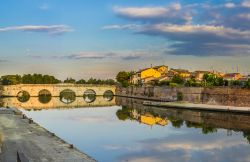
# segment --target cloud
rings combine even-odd
[[[167,6],[151,7],[114,7],[113,9],[116,14],[121,17],[127,18],[128,19],[146,21],[169,21],[177,23],[185,23],[190,21],[191,19],[192,21],[192,15],[190,11],[185,9],[182,10],[182,8],[181,4],[177,3],[172,4]]]
[[[4,63],[9,61],[8,60],[0,59],[0,63]]]
[[[109,52],[105,52],[87,51],[82,51],[84,52],[80,52],[67,55],[60,55],[48,56],[32,54],[28,54],[25,56],[30,57],[36,59],[60,59],[79,60],[94,60],[107,59],[111,59],[130,60],[137,60],[139,59],[152,57],[152,55],[150,52],[146,51],[123,51]]]
[[[72,116],[68,117],[69,119],[70,120],[71,120],[84,123],[97,123],[110,122],[113,120],[107,117],[93,116],[88,116],[82,115],[84,116]]]
[[[226,3],[225,6],[227,8],[233,8],[237,6],[233,3],[231,2],[230,2],[228,3]]]
[[[39,55],[29,54],[25,55],[30,58],[41,59],[45,57],[41,55]]]
[[[39,9],[44,10],[49,10],[50,8],[51,7],[47,4],[44,4],[40,6]]]
[[[27,25],[25,26],[12,26],[8,27],[0,28],[0,32],[18,31],[29,32],[46,33],[53,35],[56,35],[65,33],[73,31],[73,29],[66,25],[54,25],[48,26],[40,25],[42,26],[31,25]]]
[[[111,52],[106,52],[108,53],[104,52],[79,52],[79,53],[68,55],[63,57],[70,59],[77,59],[75,60],[84,59],[102,59],[114,57],[115,54]]]
[[[216,134],[210,135],[206,135],[206,137],[200,133],[192,131],[188,131],[183,135],[176,135],[176,134],[161,138],[148,139],[140,141],[131,146],[130,145],[131,149],[127,148],[127,146],[112,146],[111,149],[116,150],[128,150],[127,153],[119,157],[117,161],[143,161],[154,162],[177,161],[184,161],[188,162],[197,161],[202,161],[207,162],[212,161],[219,162],[248,161],[250,157],[248,153],[249,144],[244,140],[240,140],[238,136],[229,136],[225,139],[225,132],[220,131]],[[182,137],[185,136],[185,138]]]
[[[237,15],[239,16],[239,18],[247,19],[245,20],[250,20],[250,13],[246,14],[241,14]]]
[[[250,8],[250,0],[245,0],[242,2],[242,6],[248,8]]]
[[[126,29],[135,30],[140,28],[142,26],[135,24],[127,24],[125,25],[111,25],[105,26],[101,29],[115,29],[120,30],[123,29],[121,30]]]
[[[246,55],[250,55],[250,31],[244,31],[230,28],[226,28],[222,26],[202,25],[180,25],[160,24],[149,26],[144,28],[141,32],[142,33],[150,35],[156,35],[164,37],[173,40],[181,42],[179,43],[175,43],[170,46],[172,50],[171,54],[180,55],[191,55],[206,56],[210,55],[214,56],[218,55],[222,56],[227,55],[231,56],[238,55],[236,56],[242,55],[242,56]]]
[[[132,21],[134,28],[127,25],[121,25],[117,24],[112,26],[107,26],[106,29],[127,30],[131,30],[135,33],[165,38],[169,43],[165,48],[167,54],[180,55],[211,56],[250,56],[250,14],[248,6],[250,7],[250,0],[242,0],[238,2],[227,2],[221,3],[215,6],[209,3],[202,3],[204,2],[193,4],[171,4],[164,6],[153,6],[131,7],[114,7],[114,13],[120,17],[127,20]]]
[[[135,51],[123,52],[117,51],[119,52],[80,52],[78,53],[65,56],[63,56],[64,58],[71,59],[79,60],[84,59],[116,59],[129,60],[133,60],[140,59],[140,58],[149,56],[148,53],[141,51]]]

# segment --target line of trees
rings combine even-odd
[[[76,80],[72,78],[67,78],[66,80],[62,81],[54,77],[55,76],[47,75],[38,74],[34,73],[36,74],[25,74],[21,76],[22,75],[6,75],[1,77],[0,79],[0,83],[2,83],[2,85],[6,85],[25,84],[54,84],[63,83],[82,84],[103,84],[110,85],[114,85],[117,83],[112,79],[108,79],[104,80],[91,78],[87,80],[82,79],[78,80]]]
[[[78,80],[76,80],[72,78],[66,78],[68,79],[64,80],[64,83],[80,84],[101,84],[110,85],[114,85],[116,84],[115,80],[111,79],[106,79],[106,80],[91,78],[87,80],[82,79]]]
[[[248,81],[244,82],[238,81],[239,80],[232,81],[224,80],[223,78],[216,75],[207,73],[208,74],[204,74],[202,81],[198,81],[193,77],[189,78],[191,79],[186,80],[178,75],[173,76],[173,78],[172,79],[168,81],[164,81],[153,83],[154,85],[163,86],[169,86],[173,87],[177,86],[194,87],[206,87],[225,86],[234,86],[246,88],[250,88],[250,78]]]

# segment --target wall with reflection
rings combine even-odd
[[[110,106],[114,106],[115,104],[115,100],[114,96],[111,100],[107,100],[105,96],[92,96],[92,98],[91,99],[82,97],[76,97],[68,96],[56,97],[46,96],[42,95],[44,96],[35,97],[31,97],[30,96],[28,100],[21,100],[21,102],[19,97],[2,98],[2,107],[13,107],[27,109],[43,109],[62,108],[70,108],[89,107],[97,107]]]
[[[213,133],[217,132],[217,129],[220,128],[227,129],[228,135],[232,135],[232,131],[238,132],[242,132],[244,137],[250,142],[250,114],[228,113],[205,111],[188,110],[171,108],[162,108],[149,106],[145,106],[142,104],[143,100],[127,98],[120,97],[116,97],[116,104],[122,106],[122,109],[118,110],[116,114],[120,120],[136,120],[141,123],[141,116],[150,116],[156,118],[164,119],[170,123],[171,123],[173,127],[178,128],[185,126],[189,128],[194,128],[201,129],[202,133],[205,134]]]

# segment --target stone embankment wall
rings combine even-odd
[[[202,87],[177,87],[173,88],[169,87],[130,87],[126,88],[117,88],[116,90],[116,94],[117,96],[121,96],[137,98],[154,100],[159,101],[174,101],[178,99],[177,95],[180,94],[182,95],[182,101],[184,101],[192,103],[199,103],[217,105],[239,106],[246,107],[250,107],[250,89],[233,88],[227,87],[206,88]]]

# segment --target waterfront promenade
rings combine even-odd
[[[78,150],[72,145],[66,142],[44,128],[35,123],[30,119],[26,118],[20,111],[16,109],[4,108],[0,108],[0,156],[0,161],[5,162],[14,162],[18,161],[25,162],[78,162],[94,162],[95,160],[83,153]]]
[[[239,107],[231,106],[217,105],[199,104],[195,103],[179,102],[161,102],[149,101],[145,101],[144,100],[143,105],[150,106],[160,107],[173,108],[186,109],[199,110],[212,111],[229,112],[247,113],[250,113],[250,107]]]

